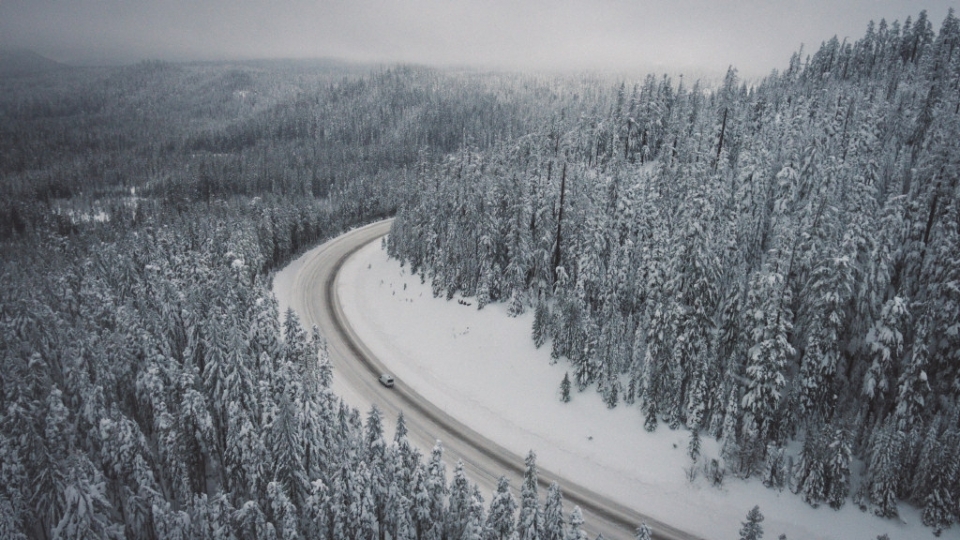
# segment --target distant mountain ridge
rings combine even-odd
[[[65,67],[65,65],[45,57],[32,51],[23,49],[15,50],[4,50],[0,49],[0,76],[22,75],[23,74],[36,73],[58,69]]]

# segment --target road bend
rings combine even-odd
[[[306,328],[316,325],[326,338],[336,380],[335,387],[352,405],[366,407],[376,405],[384,415],[385,425],[392,425],[402,410],[412,443],[428,456],[437,440],[442,441],[448,469],[459,460],[463,462],[466,475],[480,487],[488,503],[500,476],[507,476],[515,490],[519,490],[524,472],[524,457],[514,453],[479,433],[426,400],[398,378],[393,389],[386,389],[378,383],[378,375],[389,371],[381,360],[369,350],[355,332],[343,312],[337,291],[339,270],[350,257],[370,242],[379,241],[389,230],[392,220],[385,220],[352,230],[307,253],[301,260],[302,264],[295,276],[290,304]],[[626,540],[634,537],[637,525],[645,521],[659,540],[689,540],[698,538],[557,475],[538,465],[541,499],[549,486],[555,480],[562,488],[566,513],[575,505],[581,506],[585,521],[585,529],[592,537],[602,533],[604,538]]]

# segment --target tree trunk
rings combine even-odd
[[[722,149],[724,138],[726,125],[727,121],[728,109],[725,107],[724,111],[722,123],[721,130],[718,143],[714,167],[715,172],[719,165],[719,161]]]

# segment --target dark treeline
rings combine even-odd
[[[489,301],[507,301],[513,315],[534,308],[533,341],[570,360],[573,386],[597,388],[611,408],[622,402],[643,408],[648,431],[662,423],[691,430],[690,455],[699,461],[701,432],[720,439],[724,455],[706,466],[718,480],[723,468],[743,477],[757,475],[770,487],[792,489],[810,503],[841,507],[849,498],[882,516],[896,516],[899,499],[922,507],[924,523],[938,530],[956,521],[960,510],[960,243],[960,26],[951,11],[937,33],[923,11],[914,21],[872,24],[857,42],[830,40],[809,56],[796,52],[786,69],[749,86],[732,69],[716,88],[650,76],[637,85],[615,88],[589,113],[562,110],[528,134],[485,148],[466,148],[439,163],[426,162],[408,179],[389,243],[390,253],[433,282],[435,295],[475,295],[481,308]],[[863,474],[851,475],[855,457],[863,458]],[[801,441],[799,455],[784,451],[790,441]]]
[[[458,466],[448,483],[440,445],[426,458],[408,444],[402,420],[390,443],[376,409],[363,418],[330,392],[331,371],[321,336],[300,326],[293,312],[280,316],[270,290],[270,272],[303,249],[348,228],[393,213],[406,166],[456,148],[465,141],[482,148],[526,130],[537,112],[533,95],[554,95],[549,83],[511,77],[491,78],[405,67],[372,71],[323,64],[283,63],[177,65],[151,62],[118,69],[50,70],[0,80],[0,327],[0,538],[245,538],[501,539],[527,528],[524,538],[582,537],[580,511],[564,516],[556,485],[541,507],[532,453],[518,503],[504,479],[488,506]]]

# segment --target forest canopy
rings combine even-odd
[[[960,189],[960,26],[952,10],[936,33],[925,12],[901,22],[871,24],[857,41],[831,39],[807,57],[799,50],[784,69],[752,84],[741,80],[733,67],[716,87],[656,76],[606,92],[587,115],[562,110],[527,133],[486,148],[466,146],[439,163],[426,163],[402,185],[403,198],[389,237],[389,253],[433,283],[435,295],[475,295],[479,309],[493,301],[508,302],[511,314],[535,309],[532,339],[570,362],[575,387],[597,389],[611,408],[622,403],[643,408],[648,431],[662,423],[691,430],[691,454],[695,460],[701,431],[721,440],[725,468],[743,477],[759,476],[772,488],[790,487],[812,505],[843,506],[852,492],[855,503],[882,516],[895,516],[901,498],[922,507],[924,523],[938,530],[957,520],[960,485]],[[792,468],[783,451],[792,440],[802,447]],[[859,485],[851,485],[854,457],[866,464]]]
[[[402,418],[394,436],[384,433],[380,411],[353,411],[331,392],[331,367],[322,335],[300,325],[295,313],[279,314],[270,288],[271,272],[305,249],[350,228],[394,213],[400,181],[426,155],[444,155],[468,140],[479,149],[517,132],[543,107],[530,96],[554,97],[551,81],[445,73],[413,67],[375,69],[314,62],[183,64],[146,62],[121,68],[48,68],[0,78],[0,507],[1,538],[389,538],[478,538],[495,528],[508,534],[542,510],[538,504],[519,507],[505,482],[488,514],[482,495],[457,466],[448,482],[440,444],[426,457],[409,443]],[[558,486],[551,497],[554,532],[566,527]],[[520,491],[537,502],[535,482]],[[526,472],[536,479],[535,459],[529,458]]]

